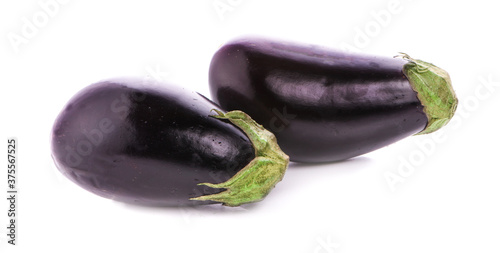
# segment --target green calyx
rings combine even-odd
[[[452,87],[449,74],[444,70],[430,63],[420,60],[411,58],[411,57],[404,53],[398,56],[408,61],[408,63],[404,65],[403,72],[408,79],[412,87],[416,92],[418,98],[424,107],[424,111],[427,116],[428,120],[427,126],[417,135],[430,133],[435,131],[446,125],[452,118],[457,108],[458,100]]]
[[[226,119],[239,128],[246,134],[252,143],[255,151],[255,158],[248,164],[231,178],[224,182],[216,184],[208,183],[201,183],[197,185],[204,185],[213,188],[223,188],[227,190],[219,193],[192,198],[189,200],[208,201],[213,201],[220,202],[227,206],[237,206],[248,203],[260,201],[273,189],[276,184],[282,180],[289,163],[289,158],[280,148],[277,143],[276,137],[270,132],[257,123],[249,116],[241,111],[231,111],[226,113],[213,109],[218,114],[211,116],[220,119]]]

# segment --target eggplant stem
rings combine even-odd
[[[420,60],[415,59],[411,57],[407,54],[403,52],[398,52],[398,55],[396,55],[392,58],[401,58],[408,61],[410,63],[416,64],[415,65],[415,71],[417,71],[419,73],[423,73],[429,70],[429,66],[424,65],[420,64],[419,63]]]
[[[256,122],[249,116],[245,113],[241,111],[232,111],[225,113],[216,109],[211,109],[217,114],[209,116],[219,119],[226,119],[239,128],[246,134],[252,143],[255,151],[255,158],[248,164],[231,178],[224,182],[216,184],[206,182],[198,184],[214,188],[222,188],[226,189],[225,191],[215,194],[201,196],[189,199],[200,201],[213,201],[220,202],[227,206],[237,206],[262,200],[274,188],[276,184],[282,180],[288,166],[289,158],[280,148],[274,135]]]
[[[413,89],[417,94],[417,96],[424,108],[424,112],[428,119],[427,125],[422,131],[416,134],[424,134],[431,133],[445,126],[452,118],[457,108],[458,100],[451,84],[451,80],[449,74],[444,70],[430,63],[420,60],[412,58],[406,54],[400,53],[402,58],[408,60],[409,62],[403,66],[403,72]]]

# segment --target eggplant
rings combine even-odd
[[[260,38],[243,38],[224,44],[214,55],[210,64],[209,75],[210,94],[213,100],[226,110],[243,110],[255,120],[274,133],[282,150],[289,155],[291,161],[302,162],[332,162],[351,158],[373,151],[411,135],[430,133],[444,126],[452,117],[456,109],[458,101],[451,85],[451,81],[447,72],[430,63],[414,59],[405,54],[393,58],[350,53],[320,47]]]
[[[200,94],[176,86],[133,79],[117,79],[95,83],[78,92],[66,105],[55,120],[51,136],[52,157],[58,170],[75,183],[85,189],[100,196],[118,201],[142,205],[163,206],[176,206],[221,203],[230,207],[262,200],[282,178],[288,165],[288,157],[278,147],[274,135],[263,128],[241,111],[223,112],[221,108]]]

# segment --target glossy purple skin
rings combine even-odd
[[[361,155],[377,149],[419,132],[424,129],[427,123],[427,118],[423,111],[423,107],[402,71],[405,61],[401,59],[369,56],[330,50],[314,46],[293,44],[268,40],[252,39],[243,39],[226,44],[215,53],[210,66],[209,79],[212,98],[225,110],[242,110],[275,134],[283,151],[289,155],[292,161],[301,162],[328,162],[342,160]]]
[[[215,203],[208,201],[192,201],[188,198],[220,192],[222,190],[196,185],[203,182],[220,183],[230,178],[240,170],[254,158],[254,150],[247,136],[231,123],[210,117],[213,113],[211,109],[219,107],[201,95],[179,87],[162,84],[153,84],[141,85],[142,80],[124,80],[120,81],[107,81],[94,84],[82,90],[71,99],[59,115],[53,127],[52,138],[52,155],[58,169],[72,181],[87,190],[101,196],[119,201],[143,205],[166,206],[193,205]]]

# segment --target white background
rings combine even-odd
[[[2,196],[0,203],[0,252],[116,252],[289,252],[500,252],[500,221],[499,108],[500,93],[498,11],[491,1],[411,1],[407,0],[351,1],[340,0],[320,1],[209,0],[205,1],[77,1],[57,2],[48,9],[43,5],[51,1],[2,1],[0,8],[1,153],[6,154],[7,137],[18,137],[18,246],[7,245],[7,200]],[[49,147],[49,135],[55,117],[72,95],[87,85],[103,79],[124,76],[149,76],[196,90],[208,96],[207,73],[211,57],[221,44],[233,38],[249,34],[267,36],[336,48],[348,48],[370,54],[392,56],[402,51],[440,66],[450,73],[460,104],[456,115],[450,124],[434,134],[411,137],[369,154],[344,162],[316,165],[292,164],[284,178],[264,201],[236,208],[227,208],[216,205],[197,208],[150,208],[127,205],[92,195],[64,178],[52,164]],[[6,189],[6,160],[3,161],[0,184],[0,190]]]

